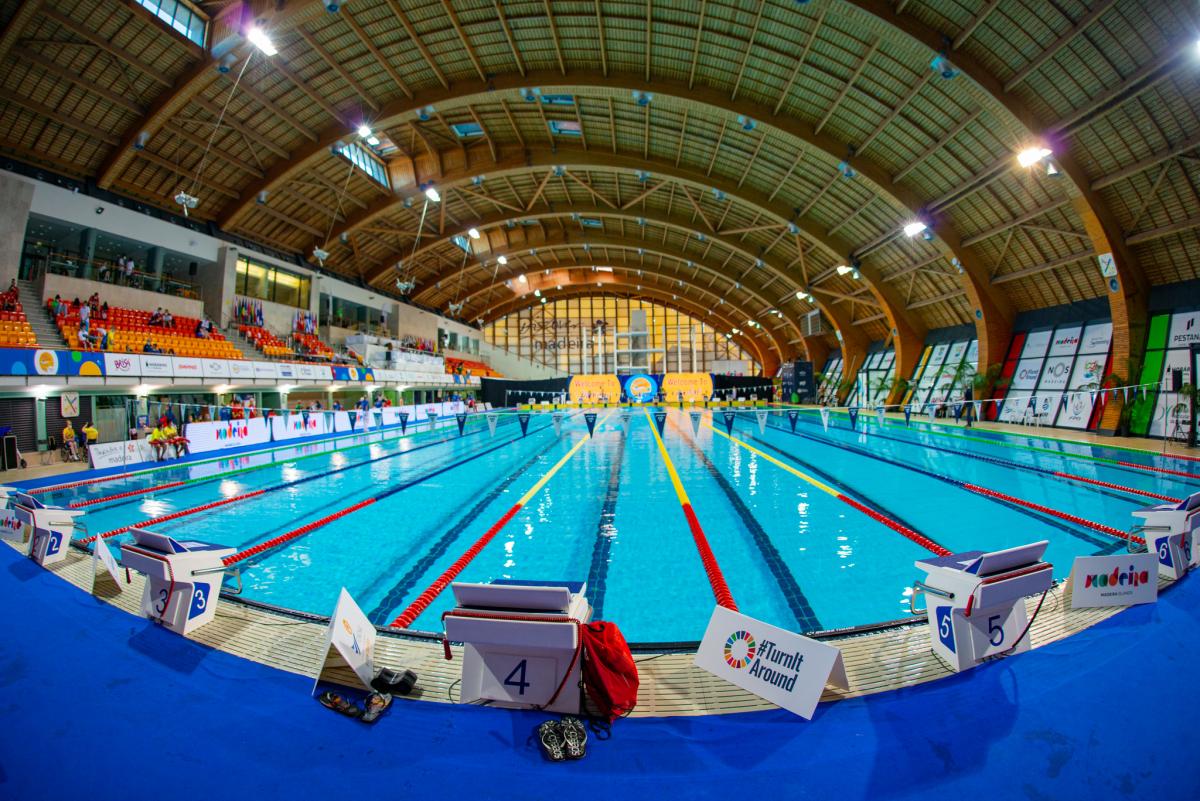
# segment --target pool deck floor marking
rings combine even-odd
[[[770,429],[801,438],[806,438],[836,448],[861,455],[896,467],[918,473],[968,491],[1017,507],[1019,512],[1028,509],[1049,516],[1064,520],[1126,541],[1143,542],[1140,538],[1134,537],[1105,524],[1098,523],[1009,495],[947,476],[925,468],[892,460],[847,443],[841,443],[813,435],[806,435],[787,431],[779,426],[770,426]],[[1060,530],[1103,548],[1104,544],[1081,533],[1059,525]]]
[[[466,567],[509,521],[524,507],[583,446],[594,437],[590,434],[584,434],[578,442],[562,457],[497,521],[425,590],[414,601],[406,610],[394,619],[390,625],[393,628],[406,629]],[[611,415],[607,414],[597,422],[597,427]]]
[[[509,471],[495,484],[431,546],[427,547],[423,554],[403,575],[366,616],[376,625],[385,625],[389,614],[400,605],[418,581],[449,548],[466,529],[473,522],[513,483],[536,463],[559,440],[553,439],[533,453],[519,468]],[[383,575],[393,575],[399,572],[400,564],[384,571]],[[550,426],[542,426],[529,433],[535,434],[546,429]]]
[[[876,510],[839,491],[730,434],[723,432],[706,422],[705,426],[719,435],[742,447],[803,480],[807,483],[843,502],[939,556],[949,556],[951,552],[930,538],[898,522]]]
[[[696,441],[687,427],[677,423],[675,415],[670,415],[667,422],[690,447],[710,475],[716,482],[742,522],[775,580],[785,601],[789,607],[801,632],[820,631],[823,626],[792,571],[783,558],[770,536],[734,487]]]
[[[992,437],[982,437],[942,430],[935,425],[921,424],[925,426],[919,430],[925,433],[939,436],[978,442],[996,446],[1045,453],[1065,459],[1086,460],[1147,472],[1153,472],[1189,478],[1193,484],[1200,482],[1200,474],[1173,470],[1123,461],[1107,457],[1083,454],[1075,454],[1060,450],[1006,441]],[[1091,443],[1075,443],[1097,448],[1110,447],[1158,456],[1154,452],[1123,448],[1119,446],[1096,445]],[[894,421],[889,421],[884,424],[884,428],[899,428],[904,430],[908,427],[899,425]],[[1000,433],[999,436],[1036,436]],[[863,415],[864,425],[870,424],[869,416]],[[812,410],[803,410],[810,414]],[[1065,442],[1070,442],[1065,440],[1055,440]]]
[[[606,581],[613,541],[617,534],[614,524],[616,508],[620,491],[620,483],[626,447],[626,437],[622,429],[617,433],[618,439],[617,449],[611,464],[605,493],[597,521],[596,535],[594,540],[587,581],[588,599],[592,607],[594,618],[602,620],[607,586]]]
[[[407,450],[381,456],[279,484],[255,490],[228,498],[221,499],[121,527],[100,534],[88,536],[77,541],[81,545],[89,544],[97,539],[106,539],[125,533],[134,528],[159,524],[257,497],[272,492],[292,487],[332,475],[411,453],[462,438],[459,436],[451,436],[432,442],[426,443]]]
[[[653,435],[691,533],[717,603],[721,606],[736,612],[738,610],[728,586],[688,497],[655,423],[648,410],[643,408],[644,414]]]
[[[382,446],[405,440],[410,440],[419,434],[431,434],[435,429],[389,438],[381,438],[377,441],[363,442],[308,454],[304,454],[278,462],[273,460],[267,463],[228,470],[209,476],[203,476],[115,494],[98,498],[72,502],[68,508],[78,508],[121,500],[145,494],[183,487],[224,480],[231,476],[261,470],[286,464],[377,445]],[[172,465],[171,468],[185,468],[206,462],[191,462]],[[250,454],[241,454],[246,456],[272,452],[286,448],[272,448]],[[410,453],[425,446],[421,445],[401,453]],[[471,436],[482,433],[482,428],[464,436]],[[435,442],[440,445],[452,438],[443,438]],[[134,475],[143,475],[153,471],[145,471]],[[116,504],[106,508],[111,509],[122,504]],[[302,447],[301,444],[289,447]]]
[[[294,530],[267,540],[224,558],[224,564],[228,566],[288,543],[344,516],[392,496],[410,487],[423,483],[431,478],[447,472],[482,456],[513,444],[522,438],[515,437],[506,441],[475,452],[469,456],[438,468],[419,477],[395,485],[384,491],[344,509]],[[430,443],[427,447],[440,443]],[[460,439],[456,436],[447,439]]]

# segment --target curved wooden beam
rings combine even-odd
[[[555,267],[531,266],[525,261],[531,250],[536,249],[539,254],[564,250],[575,251],[586,245],[620,252],[620,258],[613,258],[611,253],[601,261],[584,252],[583,259],[572,253],[573,267],[589,267],[603,261],[603,266],[619,265],[631,271],[640,271],[645,274],[664,276],[684,284],[677,290],[682,293],[685,288],[703,289],[699,284],[687,280],[689,276],[684,271],[688,260],[653,243],[632,242],[617,238],[588,238],[587,240],[556,236],[543,241],[523,243],[518,247],[493,251],[492,256],[506,255],[509,264],[481,269],[481,279],[468,285],[460,281],[459,287],[469,286],[471,290],[455,295],[456,301],[467,302],[469,308],[474,297],[503,282],[524,273],[534,273]],[[657,264],[634,261],[629,256],[639,252],[670,261],[677,268],[671,273]],[[763,327],[775,342],[782,358],[788,358],[797,350],[790,341]],[[733,283],[717,266],[701,260],[691,260],[693,268]],[[756,288],[742,283],[741,292],[747,297],[771,307],[777,307]],[[759,317],[763,313],[750,311],[743,303],[731,300],[728,296],[712,294],[714,300],[724,299],[742,311],[750,320]],[[805,342],[796,319],[785,312],[783,318],[797,338],[803,352]],[[601,274],[592,280],[604,282]]]
[[[709,310],[694,301],[672,299],[670,291],[648,288],[643,284],[639,291],[634,285],[622,282],[608,282],[602,287],[597,287],[592,284],[582,284],[564,285],[563,289],[547,296],[550,303],[575,297],[594,296],[618,296],[639,299],[648,298],[663,306],[673,308],[703,322],[705,314]],[[764,375],[772,375],[778,367],[779,359],[775,351],[763,347],[761,342],[743,333],[731,338],[738,346],[756,356]],[[525,297],[512,299],[494,308],[490,316],[484,318],[485,324],[493,322],[527,307],[529,301]],[[708,316],[715,317],[728,328],[735,327],[734,321],[714,313]]]
[[[1108,280],[1108,299],[1113,322],[1113,364],[1124,372],[1126,360],[1139,358],[1144,349],[1148,305],[1149,283],[1144,269],[1125,240],[1123,231],[1109,206],[1091,186],[1091,180],[1073,158],[1066,137],[1045,137],[1054,139],[1055,161],[1067,179],[1064,184],[1083,223],[1096,255],[1112,254],[1117,274]],[[1033,141],[1049,133],[1047,125],[1038,119],[1028,104],[1018,95],[1006,89],[1003,83],[969,52],[960,49],[955,51],[952,61],[957,69],[1029,132]],[[934,52],[945,49],[944,35],[913,16],[900,14],[887,0],[844,0],[848,4],[885,23]],[[1123,405],[1114,401],[1106,407],[1102,425],[1107,430],[1115,429]],[[984,358],[984,337],[980,335],[980,366],[990,363]],[[1002,361],[1002,353],[991,362]]]

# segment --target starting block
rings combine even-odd
[[[142,614],[179,634],[187,634],[215,618],[221,584],[225,570],[223,559],[237,551],[231,547],[195,541],[178,541],[168,536],[144,529],[132,528],[133,542],[121,546],[122,565],[147,576],[141,607]]]
[[[25,553],[41,565],[46,566],[63,560],[67,554],[76,518],[84,514],[83,510],[71,510],[45,505],[28,494],[8,488],[0,488],[0,500],[6,508],[0,512],[0,524],[3,528],[5,538],[26,546]]]
[[[1143,537],[1149,552],[1157,554],[1159,575],[1171,579],[1181,578],[1191,567],[1200,564],[1200,493],[1195,493],[1177,504],[1171,503],[1142,508],[1133,512],[1133,516],[1142,520],[1141,524],[1134,527],[1131,533]]]
[[[460,703],[473,703],[484,700],[505,708],[536,708],[559,713],[579,714],[581,705],[580,680],[580,625],[590,621],[591,609],[585,596],[586,583],[576,582],[515,581],[497,580],[490,584],[453,583],[452,588],[457,605],[443,615],[446,640],[465,643]]]
[[[975,551],[916,561],[915,566],[926,573],[926,580],[915,582],[909,603],[915,615],[921,612],[915,608],[916,595],[924,594],[927,598],[926,610],[933,652],[956,672],[974,667],[987,657],[1007,652],[1019,653],[1029,649],[1029,639],[1023,636],[1029,621],[1023,598],[1049,589],[1053,583],[1053,565],[1040,560],[1048,545],[1048,540],[990,553]]]

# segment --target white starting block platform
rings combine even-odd
[[[590,621],[591,609],[585,596],[586,583],[497,580],[490,584],[454,583],[451,588],[458,605],[443,615],[446,639],[465,643],[460,703],[490,702],[494,705],[510,708],[542,708],[554,712],[576,714],[580,713],[580,625]]]
[[[84,514],[83,510],[70,510],[44,504],[30,495],[8,487],[0,487],[0,528],[5,539],[25,546],[24,552],[39,564],[45,566],[61,561],[66,557],[76,518]]]
[[[1053,583],[1053,565],[1040,560],[1048,545],[1048,540],[1027,545],[989,553],[975,551],[916,561],[915,566],[926,573],[926,579],[915,584],[910,600],[915,613],[915,599],[918,592],[926,595],[932,650],[956,672],[974,667],[987,657],[1007,652],[1018,653],[1029,649],[1029,638],[1023,637],[1029,620],[1022,598],[1049,590]]]
[[[224,569],[223,559],[236,552],[236,548],[196,541],[178,541],[168,536],[144,529],[133,528],[134,543],[124,543],[120,549],[122,566],[147,575],[141,607],[142,614],[179,634],[186,634],[212,620],[215,616]]]
[[[1191,567],[1200,564],[1200,493],[1195,493],[1177,504],[1171,503],[1142,508],[1131,514],[1143,522],[1130,532],[1144,538],[1148,552],[1157,554],[1159,575],[1173,580],[1181,578]]]

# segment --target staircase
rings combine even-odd
[[[42,303],[35,284],[29,281],[18,280],[18,285],[20,301],[27,320],[35,335],[39,346],[49,348],[60,348],[68,346],[51,317]]]
[[[225,337],[241,352],[246,359],[257,361],[268,361],[268,357],[255,348],[254,344],[242,336],[239,331],[236,324],[231,324],[228,329],[224,332]]]

